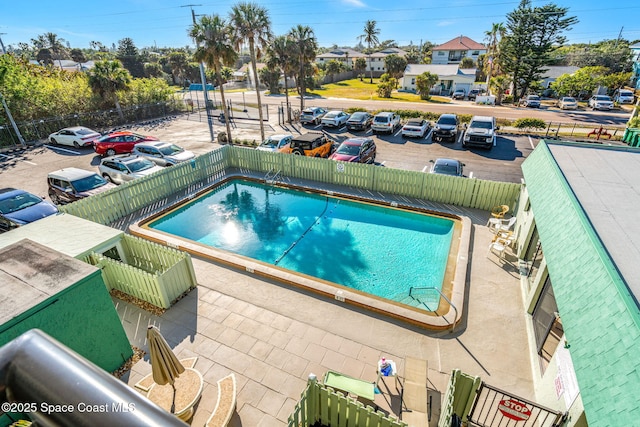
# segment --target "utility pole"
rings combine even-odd
[[[212,142],[216,140],[213,125],[213,121],[210,114],[209,102],[205,72],[202,60],[199,65],[200,70],[200,74],[203,92],[205,104],[205,108],[210,135]],[[194,26],[197,24],[196,20],[196,16],[193,7],[198,6],[203,6],[200,4],[191,4],[180,6],[183,7],[191,7],[192,18]],[[199,48],[199,43],[195,39],[196,48]]]
[[[13,118],[3,95],[0,92],[0,100],[4,108],[8,118],[20,142],[23,147],[26,147],[26,143],[23,137],[20,132],[18,127]]]
[[[8,34],[6,33],[0,33],[0,46],[2,50],[2,54],[6,54],[6,52],[4,44],[3,44],[1,36],[4,35]]]

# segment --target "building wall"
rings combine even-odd
[[[96,271],[82,280],[53,296],[8,322],[0,326],[0,347],[30,329],[37,328],[43,331],[108,372],[116,371],[133,353],[127,337],[102,278],[100,270]]]
[[[532,315],[543,290],[544,284],[549,275],[546,260],[543,259],[535,276],[528,278],[526,274],[521,274],[521,282],[522,296],[524,303],[532,371],[532,376],[534,383],[535,401],[548,408],[561,412],[568,412],[569,416],[566,427],[586,427],[584,408],[579,391],[576,397],[567,403],[565,396],[570,396],[571,384],[563,384],[577,382],[569,351],[565,347],[565,337],[563,336],[546,368],[542,368],[540,357],[537,353],[537,348]],[[527,188],[523,185],[517,209],[514,213],[518,218],[514,233],[516,237],[516,245],[514,249],[520,260],[520,264],[526,271],[525,256],[526,250],[535,233],[535,217],[529,202]]]

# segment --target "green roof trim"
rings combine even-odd
[[[536,224],[570,350],[588,423],[595,426],[634,425],[640,415],[637,392],[640,382],[640,314],[638,306],[607,252],[550,151],[548,144],[564,144],[541,142],[523,163],[522,168]],[[589,146],[594,149],[608,149],[600,146]]]

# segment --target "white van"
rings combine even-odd
[[[621,104],[633,104],[634,100],[634,94],[632,91],[624,89],[619,89],[615,91],[614,96],[614,102]]]

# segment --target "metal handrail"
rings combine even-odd
[[[438,288],[434,287],[415,287],[411,286],[409,292],[409,297],[413,297],[412,293],[414,289],[417,290],[434,290],[438,292],[442,298],[444,298],[450,305],[454,309],[455,313],[454,321],[452,325],[451,333],[453,333],[454,332],[456,323],[455,320],[458,316],[458,312],[457,308]],[[438,315],[437,310],[433,312],[440,317],[444,317],[444,315]]]

